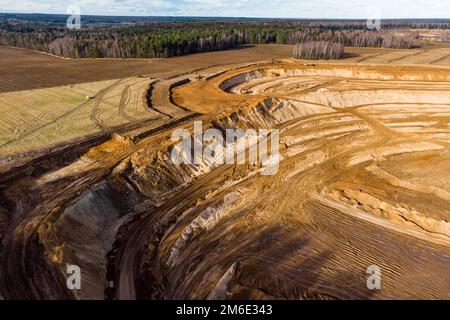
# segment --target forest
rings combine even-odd
[[[78,30],[69,30],[65,24],[66,16],[54,15],[9,15],[1,14],[0,19],[0,45],[5,45],[28,48],[64,57],[83,58],[166,58],[204,52],[226,50],[242,45],[278,43],[276,44],[293,44],[312,42],[329,42],[347,46],[364,47],[411,48],[415,39],[414,33],[404,36],[393,35],[389,30],[396,27],[450,28],[450,21],[431,21],[388,20],[384,22],[382,31],[367,30],[364,21],[314,20],[234,19],[162,18],[141,18],[87,17],[82,17],[82,28]]]
[[[300,43],[294,46],[294,58],[298,59],[319,60],[328,60],[333,59],[335,60],[343,58],[345,54],[344,46],[342,44],[325,41],[310,41]]]

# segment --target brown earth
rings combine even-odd
[[[4,298],[59,299],[66,298],[109,299],[258,299],[449,299],[450,213],[449,154],[450,132],[450,69],[445,67],[356,63],[352,60],[337,63],[309,62],[289,60],[278,63],[267,62],[207,68],[171,79],[159,79],[151,91],[151,109],[167,119],[167,124],[145,126],[125,132],[94,148],[73,146],[63,162],[56,152],[33,157],[32,161],[11,162],[3,166],[0,187],[1,192],[0,231],[2,242],[0,272],[0,293]],[[231,128],[280,130],[280,168],[270,176],[262,175],[263,164],[219,165],[204,160],[195,165],[175,164],[170,156],[175,144],[170,138],[175,129],[193,128],[193,120],[202,120],[203,127],[224,131]],[[70,292],[65,285],[67,264],[77,264],[83,269],[82,290]],[[366,269],[372,265],[380,266],[382,273],[382,289],[368,290]]]
[[[167,77],[210,66],[249,62],[270,59],[279,59],[291,57],[292,50],[290,46],[272,45],[260,45],[253,47],[247,47],[228,51],[205,53],[167,59],[65,59],[25,49],[8,47],[0,47],[0,64],[1,68],[0,79],[0,92],[7,92],[61,86],[96,81],[124,78],[142,75],[149,75],[156,78]]]
[[[292,57],[292,47],[288,45],[255,45],[233,50],[190,55],[168,59],[65,59],[26,49],[0,46],[0,64],[2,68],[0,75],[0,92],[9,92],[41,88],[45,88],[77,84],[89,82],[124,78],[142,75],[148,75],[154,78],[162,78],[171,77],[191,71],[216,65],[251,62],[272,59],[283,59]],[[390,63],[429,64],[446,66],[450,65],[450,47],[449,43],[431,42],[420,42],[421,48],[410,50],[398,50],[374,48],[346,48],[346,56],[345,61],[363,63]]]

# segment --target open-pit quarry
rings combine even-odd
[[[136,99],[143,98],[150,112],[150,122],[123,128],[109,140],[72,145],[37,155],[31,160],[11,158],[1,164],[0,193],[0,298],[43,299],[408,299],[450,299],[450,68],[431,66],[321,63],[309,64],[286,60],[211,67],[165,79],[139,79],[149,92],[136,91]],[[175,143],[171,138],[175,129],[193,130],[193,121],[201,121],[204,129],[279,130],[279,169],[272,175],[261,175],[261,166],[248,164],[176,164],[170,159]],[[67,265],[79,265],[82,277],[81,290],[69,290],[66,285]],[[367,269],[377,265],[381,271],[381,290],[369,290]],[[103,125],[97,113],[92,112],[99,128]],[[128,99],[122,95],[120,106]]]

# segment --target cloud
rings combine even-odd
[[[424,0],[376,0],[363,0],[356,2],[352,0],[277,0],[271,1],[249,0],[77,0],[67,0],[0,0],[0,12],[14,12],[65,13],[68,6],[77,5],[81,8],[82,14],[129,15],[157,15],[190,16],[277,17],[286,18],[315,18],[366,19],[367,8],[375,5],[379,7],[383,18],[446,18],[444,14],[450,12],[450,2],[446,1],[432,2]]]

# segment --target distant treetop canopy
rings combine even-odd
[[[90,57],[95,58],[165,58],[203,52],[225,50],[248,44],[294,44],[314,41],[335,43],[346,46],[399,48],[411,48],[415,33],[410,32],[408,36],[394,36],[387,30],[379,32],[366,30],[366,22],[358,20],[341,21],[337,20],[291,20],[269,19],[222,19],[154,17],[150,18],[82,16],[82,29],[77,31],[67,29],[65,23],[66,15],[38,15],[0,14],[0,45],[8,45],[33,49],[65,57],[82,58]],[[388,29],[396,27],[423,28],[450,28],[450,21],[386,20],[382,27]]]

